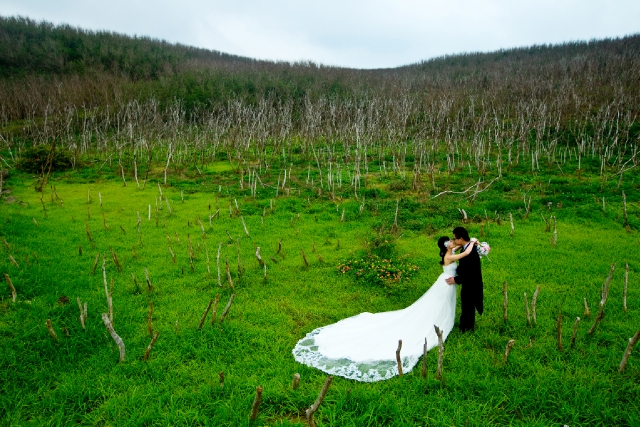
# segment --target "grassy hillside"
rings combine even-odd
[[[364,311],[375,312],[404,308],[425,292],[440,273],[436,240],[463,221],[459,208],[465,209],[471,234],[492,244],[490,260],[483,260],[486,306],[475,333],[462,335],[455,329],[445,343],[444,382],[436,381],[437,350],[427,354],[427,379],[420,376],[420,366],[400,377],[372,385],[335,378],[315,417],[317,425],[514,425],[631,426],[640,423],[640,360],[634,351],[625,372],[617,373],[623,351],[640,324],[640,291],[638,275],[640,213],[638,173],[631,171],[619,189],[616,181],[603,182],[597,172],[578,175],[575,161],[559,176],[554,165],[533,175],[524,167],[504,173],[503,178],[474,196],[461,193],[476,181],[467,170],[434,173],[434,185],[447,194],[416,192],[395,173],[371,166],[366,186],[354,193],[346,171],[334,171],[335,190],[319,184],[321,175],[302,164],[294,167],[285,185],[280,171],[290,163],[279,161],[261,175],[244,174],[241,185],[231,163],[221,160],[197,168],[172,169],[165,185],[162,168],[155,168],[139,188],[129,172],[124,187],[116,161],[54,175],[42,194],[32,191],[35,176],[15,171],[4,185],[12,190],[0,203],[1,272],[8,274],[18,293],[15,303],[7,286],[0,295],[1,391],[2,425],[246,425],[257,386],[264,387],[257,425],[305,426],[304,411],[313,403],[326,377],[323,373],[295,362],[290,350],[310,330]],[[383,238],[393,260],[405,256],[420,269],[413,278],[379,284],[342,273],[336,267],[347,259],[359,259],[377,251]],[[118,349],[102,323],[101,313],[108,313],[105,287],[112,290],[114,328],[126,345],[126,361],[119,362]],[[603,320],[590,335],[605,279],[616,263]],[[537,323],[527,325],[523,294],[530,298],[538,286]],[[149,344],[148,313],[153,302],[152,331],[160,333],[147,361],[142,359]],[[220,295],[214,325],[210,311],[201,330],[198,326],[209,301]],[[81,327],[76,299],[89,304],[85,331]],[[503,320],[503,282],[508,285],[508,321]],[[507,363],[503,362],[505,347],[510,339],[517,340]],[[628,271],[627,312],[622,311],[626,264]],[[629,229],[625,229],[621,191],[626,193]],[[557,316],[561,316],[563,350],[558,349]],[[575,317],[580,317],[575,345],[570,344]],[[301,374],[301,388],[291,390],[293,373]],[[236,296],[223,322],[220,317],[232,293]],[[254,255],[260,246],[267,278]],[[58,339],[51,338],[45,324],[49,318]],[[221,282],[218,286],[217,256],[220,249]],[[399,230],[393,232],[397,199]],[[224,263],[228,262],[233,285],[227,280]],[[592,314],[583,314],[585,297]],[[532,198],[528,211],[522,199]],[[147,269],[153,290],[145,282]]]

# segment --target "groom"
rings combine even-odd
[[[461,302],[461,314],[459,327],[462,333],[468,330],[474,330],[475,326],[475,311],[477,310],[479,314],[483,314],[483,284],[480,259],[477,251],[472,250],[470,254],[465,257],[460,259],[457,269],[457,276],[445,279],[449,285],[458,284],[462,285],[460,296]],[[457,246],[463,246],[460,252],[463,252],[471,242],[468,232],[464,227],[456,227],[453,231],[454,236],[453,243]]]

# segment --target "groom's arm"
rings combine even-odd
[[[466,282],[465,277],[466,279],[465,270],[466,269],[459,269],[456,276],[452,277],[453,281],[457,284],[463,284]]]

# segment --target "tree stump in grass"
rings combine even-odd
[[[153,292],[154,288],[151,283],[149,275],[148,270],[147,268],[144,269],[145,273],[145,276],[146,282],[148,286],[148,290],[149,292]]]
[[[235,294],[232,294],[222,314],[220,319],[220,323],[222,323],[227,315],[230,308],[235,297]]]
[[[220,298],[220,294],[216,294],[216,297],[214,303],[212,315],[211,325],[213,326],[215,322],[216,318],[216,313]]]
[[[627,313],[627,296],[628,282],[629,266],[626,262],[624,278],[623,299],[623,309],[624,313]]]
[[[117,334],[113,328],[108,316],[106,313],[102,313],[102,319],[104,324],[112,338],[115,342],[119,349],[119,353],[120,361],[123,362],[125,361],[125,345],[123,341]]]
[[[635,344],[637,343],[640,338],[640,330],[638,330],[633,337],[629,339],[627,347],[623,355],[623,357],[619,366],[619,371],[620,373],[624,371],[628,362],[629,357]]]
[[[261,257],[260,251],[260,247],[258,246],[257,245],[255,255],[260,266],[261,267],[263,267],[265,264]]]
[[[217,253],[216,264],[217,262],[217,274],[218,286],[221,287],[222,287],[221,277],[220,264],[220,259],[222,243],[220,241]]]
[[[19,267],[19,266],[17,262],[12,255],[9,255],[9,259],[12,264],[14,264],[18,269]]]
[[[151,341],[145,352],[145,355],[143,356],[143,360],[148,360],[148,358],[153,347],[158,337],[160,332],[156,332]]]
[[[591,313],[590,312],[587,302],[586,298],[583,298],[584,304],[584,310],[583,315],[586,316],[590,316]]]
[[[5,274],[5,278],[7,282],[11,292],[12,296],[12,301],[15,302],[16,302],[17,297],[17,293],[15,288],[8,274],[6,272]]]
[[[513,216],[511,212],[509,213],[510,223],[511,232],[510,230],[510,236],[513,237],[514,233],[514,227]]]
[[[506,323],[508,319],[507,308],[508,310],[508,302],[507,287],[507,283],[505,280],[503,283],[503,321]]]
[[[558,312],[557,325],[557,344],[559,352],[564,350],[562,344],[562,314]]]
[[[241,216],[241,221],[245,232],[248,238],[249,236],[250,238],[250,235],[245,222],[243,216]]]
[[[436,379],[442,382],[443,378],[443,360],[444,350],[442,332],[438,326],[434,325],[435,331],[437,335],[438,339],[438,364],[436,374]]]
[[[627,209],[626,199],[626,195],[623,190],[622,193],[622,198],[624,225],[623,223],[624,228],[628,231],[630,231],[630,228],[628,220]]]
[[[537,324],[536,311],[536,306],[538,295],[540,290],[540,286],[538,286],[535,291],[533,295],[531,304],[533,324],[535,325]]]
[[[112,297],[112,293],[113,283],[111,287],[111,292],[110,292],[107,281],[106,272],[106,259],[103,254],[103,262],[102,266],[103,278],[104,287],[108,310],[110,323],[113,323],[113,314]]]
[[[116,267],[118,271],[118,272],[122,272],[122,268],[119,262],[117,255],[113,249],[114,248],[110,247],[112,258]]]
[[[147,321],[148,331],[151,338],[152,336],[153,338],[154,334],[152,323],[153,305],[153,301],[150,301],[148,315]]]
[[[293,377],[292,384],[292,390],[296,390],[299,387],[300,383],[300,377],[299,373],[295,373]]]
[[[423,346],[423,354],[422,369],[421,373],[422,377],[426,379],[428,378],[427,363],[427,339],[425,336],[425,342]]]
[[[55,341],[59,341],[58,337],[53,328],[52,323],[50,319],[46,319],[46,326],[48,331],[50,335]]]
[[[509,340],[505,349],[504,360],[504,365],[506,365],[510,353],[515,343],[515,340],[511,339],[512,340]]]
[[[256,388],[256,393],[249,418],[250,421],[254,421],[258,418],[259,409],[262,399],[262,393],[263,389],[261,385]]]
[[[581,317],[576,317],[574,324],[570,347],[573,348],[575,347],[575,341],[576,341],[578,325],[581,319],[579,318]]]
[[[84,306],[81,302],[80,298],[78,297],[77,299],[77,303],[79,307],[80,312],[79,319],[83,330],[87,329],[86,328],[86,322],[88,314],[87,313],[87,302],[84,303]]]
[[[214,301],[214,299],[210,299],[210,300],[203,314],[199,323],[198,328],[199,330],[203,328],[202,327],[213,303]]]
[[[229,266],[228,259],[225,259],[225,263],[227,279],[229,283],[231,289],[234,289],[233,282],[231,275]]]
[[[305,413],[309,426],[310,427],[315,427],[315,423],[313,417],[314,413],[315,413],[322,402],[325,396],[332,381],[332,377],[329,375],[326,379],[322,389],[316,400],[313,405],[306,410]]]
[[[598,313],[595,319],[594,323],[588,332],[588,334],[592,334],[595,330],[598,324],[604,317],[604,306],[608,297],[609,287],[615,267],[615,263],[613,263],[611,267],[609,275],[606,280],[602,287],[601,294],[601,300]]]
[[[398,367],[398,373],[401,378],[403,374],[402,369],[402,365],[401,358],[400,354],[402,346],[402,340],[399,340],[398,343],[398,347],[396,351],[396,359]]]

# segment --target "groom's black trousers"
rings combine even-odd
[[[459,326],[461,331],[464,332],[468,330],[474,330],[475,324],[475,316],[476,310],[474,302],[474,296],[473,289],[469,289],[469,288],[462,285],[460,296],[461,302],[461,311],[460,322]]]
[[[461,285],[461,291],[460,295],[461,305],[460,330],[463,332],[475,329],[475,315],[477,310],[479,314],[483,314],[483,284],[479,254],[475,251],[471,251],[469,255],[459,260],[457,271],[457,275],[454,279],[457,284]]]

